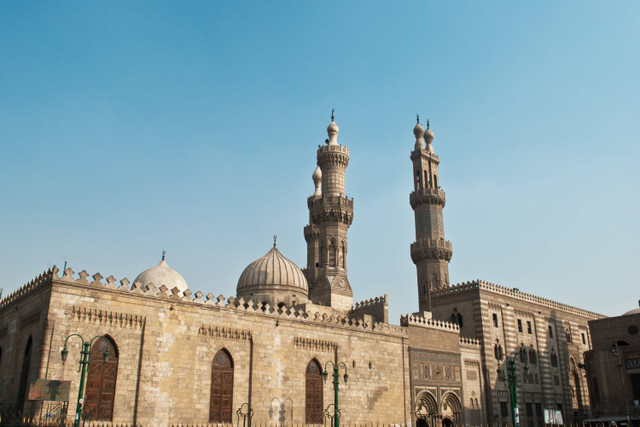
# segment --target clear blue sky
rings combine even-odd
[[[165,248],[169,265],[183,274],[191,289],[231,296],[244,266],[269,251],[275,233],[282,253],[302,267],[306,262],[303,228],[308,218],[306,199],[312,192],[317,144],[323,143],[332,107],[341,130],[338,141],[351,149],[351,162],[347,172],[347,194],[355,199],[355,220],[349,232],[349,274],[356,300],[389,293],[392,320],[417,309],[416,275],[408,250],[415,237],[408,195],[412,189],[411,152],[416,112],[432,122],[443,190],[447,192],[445,231],[455,250],[449,271],[453,282],[481,279],[613,316],[638,306],[640,189],[638,123],[640,119],[640,2],[532,2],[321,1],[261,2],[4,2],[0,3],[0,284],[6,295],[53,264],[132,280],[141,271],[156,264]]]

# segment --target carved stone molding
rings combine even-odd
[[[105,326],[109,326],[127,328],[140,328],[146,320],[145,316],[127,313],[125,313],[75,306],[73,306],[68,313],[71,317],[72,321],[76,321],[88,323],[93,323]]]
[[[321,340],[299,337],[295,337],[294,340],[295,347],[299,349],[311,350],[323,352],[331,352],[336,350],[338,346],[336,342]]]
[[[201,325],[198,331],[198,336],[205,338],[216,339],[223,339],[239,341],[246,341],[252,338],[251,332],[247,330],[235,329],[209,325]]]

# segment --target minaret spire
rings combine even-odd
[[[435,154],[432,144],[434,136],[427,119],[427,131],[418,123],[414,129],[416,140],[414,150],[410,155],[413,165],[414,190],[410,195],[410,204],[414,211],[416,240],[411,246],[411,256],[417,270],[419,308],[421,312],[431,311],[431,290],[449,286],[449,279],[448,264],[452,255],[452,244],[445,240],[443,222],[443,210],[446,200],[445,192],[440,188],[438,171],[439,159]]]
[[[353,200],[345,196],[345,173],[349,160],[349,149],[337,143],[339,129],[334,120],[334,110],[332,110],[331,122],[327,129],[329,138],[327,144],[318,146],[317,157],[317,169],[313,176],[316,191],[308,200],[310,220],[304,231],[307,244],[307,267],[305,271],[309,285],[309,297],[313,303],[329,306],[340,311],[349,311],[353,303],[353,294],[347,276],[347,231],[353,221]]]

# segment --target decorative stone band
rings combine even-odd
[[[170,303],[181,304],[199,304],[203,307],[214,309],[235,310],[239,312],[253,313],[264,316],[269,316],[277,320],[291,320],[335,326],[364,331],[396,336],[407,336],[408,331],[400,326],[379,322],[367,322],[345,316],[299,310],[286,307],[273,307],[266,303],[247,301],[241,298],[226,298],[221,295],[217,297],[210,293],[205,296],[201,291],[194,293],[187,289],[183,293],[175,286],[171,291],[164,285],[157,287],[153,284],[146,286],[136,282],[128,286],[130,282],[125,278],[118,282],[110,275],[106,280],[107,284],[102,282],[103,276],[99,273],[94,274],[92,283],[87,280],[89,274],[84,270],[77,274],[78,278],[73,278],[74,272],[70,267],[66,269],[63,277],[58,276],[59,269],[54,266],[46,272],[19,289],[0,302],[0,311],[39,288],[56,283],[70,286],[86,288],[97,288],[106,291],[125,293],[129,295],[160,300],[166,300]],[[91,313],[92,318],[97,311]]]
[[[120,327],[124,328],[126,327],[136,329],[141,328],[146,320],[145,316],[134,314],[117,312],[78,306],[73,306],[70,313],[72,320],[82,322],[107,326]]]
[[[452,244],[448,241],[437,239],[425,239],[411,244],[411,257],[413,262],[416,263],[420,261],[431,259],[436,259],[450,261],[452,256]]]
[[[414,209],[423,204],[438,205],[444,207],[446,202],[446,196],[444,191],[439,189],[419,189],[415,191],[410,194],[410,206]]]
[[[412,315],[405,315],[400,317],[400,322],[401,326],[418,326],[426,328],[443,330],[456,331],[460,329],[458,324],[452,323],[446,321]]]
[[[423,148],[419,150],[415,150],[411,152],[411,160],[415,160],[420,158],[421,157],[427,158],[431,160],[437,164],[439,164],[439,157],[435,154],[430,152]]]
[[[349,158],[349,150],[347,147],[340,145],[324,145],[319,147],[317,153],[317,164],[324,173],[326,167],[338,167],[345,168],[348,166]]]
[[[474,290],[483,290],[511,297],[525,301],[537,303],[553,309],[591,318],[604,318],[604,315],[554,301],[516,290],[513,288],[509,288],[483,281],[478,279],[474,281],[466,282],[448,287],[441,288],[431,291],[431,297],[452,294]]]
[[[330,341],[320,340],[308,338],[300,337],[295,337],[294,340],[295,347],[301,349],[305,349],[319,351],[330,352],[335,351],[338,347],[337,343]]]
[[[349,227],[353,220],[353,199],[342,196],[330,195],[332,196],[325,196],[314,200],[311,212],[312,220],[315,223],[319,223],[327,221],[337,221],[345,223]]]
[[[198,331],[198,336],[208,338],[221,339],[225,339],[239,341],[246,341],[251,339],[252,335],[250,331],[238,329],[221,327],[217,326],[202,324]]]

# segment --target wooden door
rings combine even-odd
[[[212,369],[211,391],[210,398],[210,421],[215,422],[223,422],[228,423],[232,422],[233,378],[233,364],[230,356],[225,350],[220,350],[214,358]]]
[[[91,351],[90,360],[86,383],[85,402],[83,411],[90,420],[112,421],[117,376],[118,357],[115,345],[109,341],[109,358],[105,363],[103,355],[106,349],[107,344],[105,338],[100,338],[94,343]]]
[[[307,424],[323,424],[323,379],[320,366],[314,359],[307,365],[306,376],[305,415]]]

